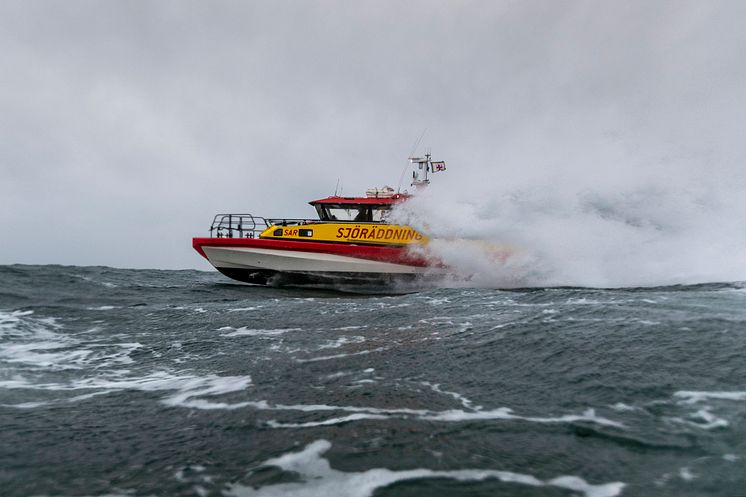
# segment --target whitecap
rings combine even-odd
[[[561,476],[545,481],[532,475],[489,469],[433,470],[422,468],[398,471],[384,468],[375,468],[359,472],[345,472],[334,469],[322,455],[331,448],[331,443],[325,440],[318,440],[309,444],[299,452],[288,453],[264,462],[262,466],[273,466],[298,475],[301,481],[264,486],[257,489],[239,484],[230,484],[225,494],[235,497],[302,497],[371,497],[377,490],[401,481],[435,478],[442,478],[460,481],[474,481],[495,480],[537,487],[556,487],[580,492],[586,497],[614,497],[619,495],[625,486],[624,482],[616,482],[594,485],[577,476]]]
[[[273,428],[306,428],[337,425],[353,421],[377,419],[387,419],[388,417],[384,415],[373,414],[369,413],[356,413],[348,415],[334,418],[330,418],[322,421],[301,423],[283,423],[272,420],[268,421],[267,425]]]
[[[679,476],[685,481],[690,481],[696,478],[696,476],[691,472],[690,468],[686,467],[682,467],[679,472]]]
[[[435,384],[428,382],[422,382],[422,384],[430,388],[434,391],[438,393],[444,394],[449,396],[460,402],[465,408],[470,409],[480,409],[482,406],[473,406],[473,402],[459,393],[441,390],[439,384]]]
[[[227,326],[229,327],[225,327],[219,328],[218,331],[222,331],[235,330],[229,333],[223,334],[220,336],[227,337],[254,336],[275,336],[294,331],[301,331],[301,328],[292,328],[270,329],[254,329],[245,327],[235,328]]]
[[[471,412],[460,410],[452,410],[435,413],[424,416],[420,419],[431,421],[442,421],[453,422],[503,419],[504,420],[519,420],[540,423],[565,423],[588,422],[605,426],[620,428],[625,426],[621,423],[605,418],[596,415],[594,409],[587,409],[583,414],[577,415],[565,415],[557,417],[542,417],[522,416],[513,414],[512,408],[502,407],[491,410],[479,410]]]
[[[683,419],[679,417],[668,418],[672,421],[677,423],[684,424],[698,428],[707,430],[719,428],[723,428],[729,426],[729,423],[726,419],[720,418],[714,415],[709,411],[709,407],[698,410],[697,412],[690,414],[689,419]]]
[[[300,359],[296,358],[295,361],[302,363],[322,361],[330,360],[348,357],[353,356],[371,354],[369,353],[383,351],[388,349],[385,347],[378,347],[380,348],[368,349],[364,350],[355,352],[338,354],[333,355],[316,357],[308,359]]]
[[[581,414],[570,414],[553,417],[522,416],[513,413],[512,409],[507,407],[485,410],[478,406],[472,410],[454,409],[442,411],[433,411],[425,409],[393,408],[383,408],[348,406],[318,405],[293,405],[271,404],[263,400],[263,409],[280,411],[285,410],[295,410],[307,412],[340,411],[369,415],[368,417],[342,417],[338,416],[321,420],[295,424],[270,421],[270,426],[281,428],[304,428],[318,426],[325,426],[366,419],[410,419],[451,423],[456,422],[466,422],[500,420],[523,421],[546,424],[584,422],[623,429],[625,424],[596,415],[595,409],[588,409]]]
[[[92,390],[94,391],[71,398],[58,400],[71,402],[88,399],[96,395],[103,395],[117,391],[134,390],[149,392],[175,392],[161,399],[162,403],[170,406],[187,407],[201,409],[233,409],[250,406],[261,407],[262,403],[250,402],[229,403],[210,401],[203,398],[246,390],[251,383],[250,376],[220,376],[214,375],[200,376],[189,374],[175,374],[162,371],[139,377],[109,377],[105,376],[80,379],[65,383],[33,383],[22,377],[18,376],[10,380],[0,381],[0,387],[8,389],[22,389],[58,391]]]
[[[673,394],[673,396],[682,399],[681,402],[684,403],[691,404],[705,401],[709,399],[724,400],[732,400],[737,401],[746,400],[746,391],[732,391],[728,392],[724,391],[678,391]]]
[[[319,346],[318,349],[323,349],[338,348],[348,344],[365,342],[365,337],[361,336],[342,336],[333,341],[329,341],[326,343]]]

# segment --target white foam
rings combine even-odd
[[[178,375],[165,372],[157,372],[144,377],[116,379],[94,378],[75,382],[76,388],[92,388],[112,391],[117,390],[137,390],[153,392],[164,391],[177,391],[173,394],[165,397],[161,400],[165,405],[196,408],[201,409],[232,409],[249,405],[245,403],[230,404],[208,401],[200,397],[213,396],[245,390],[251,383],[251,378],[247,376],[219,376],[215,375],[199,376],[190,374]]]
[[[729,423],[726,419],[720,418],[714,415],[709,411],[709,407],[705,407],[690,415],[690,419],[684,419],[677,417],[669,418],[674,422],[691,426],[707,430],[719,428],[723,428],[729,426]]]
[[[261,497],[370,497],[379,489],[401,481],[432,478],[443,478],[461,481],[482,481],[491,479],[537,487],[552,486],[580,492],[587,497],[614,497],[620,494],[625,485],[621,482],[594,485],[577,476],[561,476],[545,482],[531,475],[499,470],[483,469],[442,470],[416,469],[399,471],[382,468],[375,468],[360,472],[345,472],[333,469],[322,455],[332,446],[327,440],[318,440],[308,445],[299,452],[290,453],[264,461],[264,466],[275,466],[298,475],[302,481],[265,486],[257,489],[239,484],[229,485],[226,493],[231,496],[240,497],[254,496]]]
[[[673,394],[676,397],[681,398],[683,403],[691,404],[705,401],[709,399],[724,400],[730,400],[737,401],[746,400],[746,391],[733,391],[729,392],[721,391],[678,391]]]
[[[21,320],[10,332],[17,340],[0,344],[0,356],[6,364],[24,364],[37,369],[52,370],[84,369],[93,366],[98,368],[133,362],[128,354],[142,346],[138,343],[83,343],[78,339],[57,332],[62,328],[53,318],[41,319],[30,319]]]
[[[21,317],[25,316],[29,316],[33,314],[32,310],[24,311],[17,310],[8,312],[6,311],[0,311],[0,329],[12,327],[17,323],[21,321]]]
[[[227,337],[252,336],[275,336],[294,331],[300,331],[302,328],[263,329],[253,329],[245,327],[235,328],[228,326],[217,329],[220,331],[235,330],[229,333],[223,334],[220,336]]]
[[[397,408],[380,408],[365,406],[347,406],[320,404],[298,404],[294,405],[272,404],[266,401],[253,401],[246,404],[261,410],[316,412],[329,412],[334,411],[355,413],[361,416],[336,416],[326,419],[301,423],[283,423],[270,420],[269,425],[276,428],[306,428],[318,426],[326,426],[368,419],[411,419],[427,421],[452,422],[486,421],[495,420],[514,420],[547,424],[584,422],[624,429],[625,424],[596,415],[595,409],[588,409],[581,414],[570,414],[552,417],[521,416],[513,413],[512,409],[505,407],[487,410],[475,404],[469,399],[458,393],[442,390],[438,384],[421,383],[436,392],[455,398],[466,409],[453,409],[442,411],[436,411],[425,409]]]
[[[653,326],[658,325],[661,323],[660,322],[648,320],[636,320],[637,323],[647,326]]]
[[[502,407],[490,410],[484,410],[477,406],[471,410],[454,409],[443,411],[434,411],[423,409],[359,407],[354,406],[310,405],[294,405],[270,404],[263,400],[261,409],[274,410],[295,410],[308,412],[340,411],[368,415],[358,417],[338,416],[321,420],[302,423],[281,423],[271,420],[270,425],[277,428],[304,428],[339,424],[366,419],[393,419],[400,418],[444,422],[460,422],[502,420],[514,420],[548,424],[585,422],[618,428],[624,428],[624,424],[603,417],[597,416],[594,409],[588,409],[582,414],[571,414],[555,417],[522,416],[514,414],[512,408]],[[471,401],[466,400],[467,404],[471,405]]]
[[[101,311],[112,310],[120,307],[118,306],[104,305],[96,307],[88,307],[87,310],[99,310]]]
[[[0,336],[28,337],[37,340],[58,337],[54,330],[61,328],[56,319],[52,317],[46,318],[37,318],[31,317],[34,311],[16,311],[6,312],[0,311]]]
[[[449,396],[460,402],[465,408],[470,409],[480,409],[482,406],[473,406],[473,402],[459,393],[441,390],[439,384],[434,384],[427,382],[422,382],[423,385],[427,386],[433,390],[438,393],[444,394]]]
[[[520,420],[539,423],[563,423],[586,422],[612,427],[623,428],[623,424],[609,419],[597,416],[594,409],[587,409],[582,415],[567,415],[556,417],[541,417],[521,416],[512,414],[512,409],[504,407],[491,410],[479,410],[472,412],[468,412],[460,410],[450,410],[421,417],[426,420],[455,422],[481,420],[495,420],[499,419],[508,420]]]
[[[91,390],[93,391],[73,398],[59,400],[69,402],[83,400],[99,395],[126,390],[136,390],[150,392],[175,392],[161,399],[165,405],[203,409],[233,409],[250,406],[260,407],[264,404],[253,402],[228,403],[209,401],[204,398],[245,390],[251,383],[250,376],[219,376],[215,375],[199,376],[191,374],[176,374],[163,371],[140,377],[110,377],[104,376],[79,379],[66,383],[33,383],[22,377],[18,376],[10,380],[0,381],[0,387],[8,389],[22,389],[56,391]]]
[[[323,344],[318,347],[319,349],[323,349],[338,348],[348,344],[365,342],[365,337],[361,336],[343,336],[331,341],[326,342],[328,343]]]
[[[691,471],[688,467],[682,467],[679,472],[679,476],[685,481],[690,481],[696,478],[696,477]]]
[[[92,354],[91,350],[82,349],[74,350],[58,350],[68,347],[68,343],[52,341],[36,341],[28,343],[5,343],[0,348],[0,357],[7,363],[20,363],[29,364],[39,368],[60,370],[65,369],[81,369],[89,361],[85,360]]]
[[[103,281],[99,281],[87,276],[72,275],[75,277],[82,279],[86,281],[104,286],[108,288],[116,288],[117,286],[116,284],[108,282]]]
[[[306,428],[337,425],[353,421],[376,419],[388,419],[388,416],[368,413],[357,413],[344,416],[338,417],[316,422],[296,423],[282,423],[272,420],[268,421],[267,425],[274,428]]]
[[[296,361],[301,363],[323,361],[336,359],[348,357],[353,356],[370,354],[370,353],[383,351],[388,349],[385,347],[379,347],[377,348],[364,350],[355,352],[338,354],[333,355],[316,357],[308,359],[296,359]]]

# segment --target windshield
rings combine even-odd
[[[346,205],[338,204],[316,205],[316,207],[321,220],[340,221],[377,222],[385,221],[390,211],[390,205],[358,205],[350,204]]]

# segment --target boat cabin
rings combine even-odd
[[[385,222],[393,206],[406,200],[410,195],[404,194],[394,194],[386,196],[350,197],[333,196],[309,202],[316,210],[321,221],[342,222],[371,222],[376,223]]]

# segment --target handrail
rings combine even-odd
[[[317,219],[290,218],[267,218],[266,221],[272,225],[287,226],[324,222]]]
[[[282,226],[294,226],[310,224],[356,224],[360,221],[348,220],[327,220],[296,218],[266,218],[249,214],[237,214],[228,213],[224,214],[216,214],[209,229],[211,237],[224,238],[256,238],[262,232],[273,225]],[[376,224],[387,224],[383,221],[375,221]],[[367,225],[371,221],[365,221]]]
[[[211,237],[224,238],[232,238],[236,237],[243,238],[254,238],[259,233],[270,226],[265,218],[248,214],[216,214],[209,229]]]

